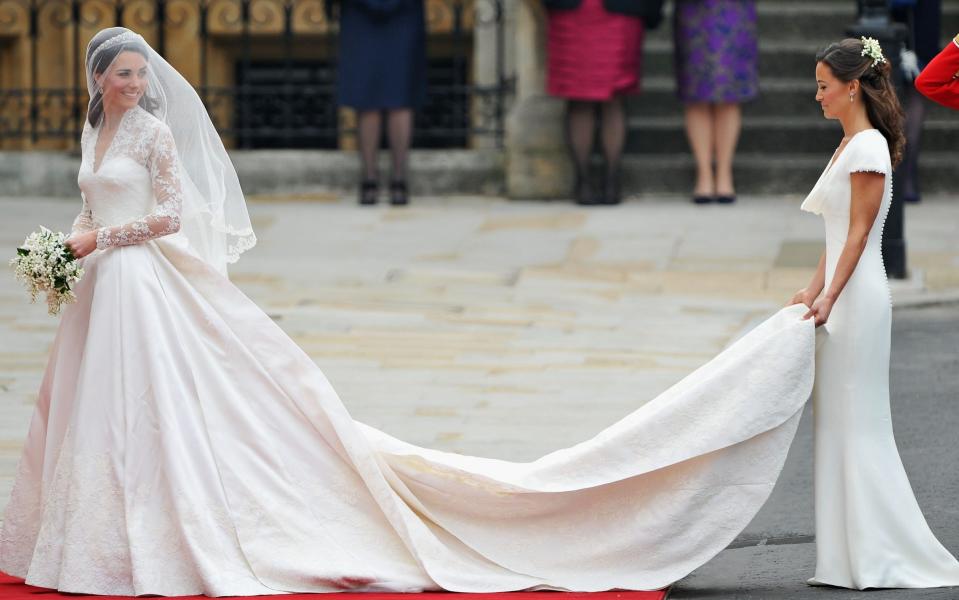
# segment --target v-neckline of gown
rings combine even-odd
[[[875,128],[867,128],[859,131],[852,135],[841,150],[838,147],[831,160],[827,166],[824,175],[829,173],[838,162],[841,157],[843,156],[850,145],[855,139],[859,135],[868,131],[875,131]]]
[[[839,162],[855,139],[861,134],[867,131],[872,131],[876,128],[872,128],[862,130],[852,135],[841,150],[838,147],[822,172],[812,189],[806,197],[801,206],[801,209],[821,215],[821,202],[816,201],[823,187],[831,181],[831,175],[834,168]]]
[[[123,126],[127,116],[135,107],[125,111],[121,116],[118,124],[116,130],[113,135],[99,160],[97,159],[96,150],[102,130],[103,125],[102,121],[96,131],[96,135],[93,141],[93,159],[92,170],[93,174],[98,174],[109,157],[110,153]],[[105,119],[105,114],[103,118]]]

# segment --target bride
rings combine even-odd
[[[134,32],[113,27],[96,34],[85,53],[91,103],[83,135],[79,182],[84,203],[69,243],[87,270],[57,332],[0,537],[0,569],[35,585],[69,592],[112,595],[252,595],[291,592],[452,590],[456,591],[657,589],[678,580],[719,552],[745,527],[768,496],[780,472],[802,410],[816,383],[817,445],[817,512],[825,506],[817,580],[834,585],[959,585],[959,567],[930,533],[881,528],[881,524],[924,525],[919,511],[895,513],[893,503],[912,498],[907,480],[884,475],[899,462],[888,426],[888,309],[878,255],[878,227],[871,227],[860,255],[843,247],[841,223],[880,220],[888,205],[889,159],[884,135],[838,109],[837,88],[867,86],[824,71],[823,94],[844,124],[858,128],[803,206],[826,216],[829,246],[814,283],[787,307],[670,389],[588,441],[523,464],[416,448],[352,419],[320,370],[279,328],[225,277],[226,265],[256,243],[234,169],[193,88]],[[871,488],[879,474],[896,487],[887,506]],[[814,320],[830,329],[816,371]],[[851,343],[876,342],[863,360],[846,355]],[[880,170],[880,175],[839,175],[862,170]],[[869,102],[853,94],[849,104],[860,108]]]

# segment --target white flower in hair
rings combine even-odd
[[[881,46],[877,39],[864,36],[860,38],[863,45],[862,56],[868,56],[873,60],[872,67],[876,67],[878,64],[887,62],[883,54]]]

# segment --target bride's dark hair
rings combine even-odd
[[[816,61],[825,64],[835,77],[846,83],[856,80],[860,82],[868,118],[871,124],[881,132],[888,142],[893,167],[898,165],[902,158],[905,145],[903,130],[904,114],[891,80],[891,67],[888,61],[879,63],[873,66],[874,59],[868,55],[863,55],[864,46],[861,40],[848,38],[839,42],[831,44],[817,54]]]
[[[101,30],[95,35],[88,46],[86,58],[86,64],[95,71],[90,75],[102,75],[122,51],[132,51],[140,54],[149,62],[149,53],[145,44],[139,39],[103,49],[98,55],[96,65],[89,65],[94,53],[106,41],[129,30],[123,27],[114,27]],[[95,127],[99,125],[103,116],[103,109],[102,92],[94,88],[88,113],[88,120],[91,126]],[[139,102],[140,106],[151,112],[158,106],[158,102],[144,93]]]

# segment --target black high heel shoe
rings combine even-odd
[[[374,180],[363,180],[360,185],[359,200],[360,205],[374,205],[378,202],[379,188],[378,181]]]
[[[390,203],[395,206],[407,205],[409,201],[407,186],[405,181],[392,181],[390,185]]]
[[[589,206],[597,205],[601,203],[601,199],[597,198],[589,182],[588,178],[585,176],[577,179],[575,187],[575,201],[578,205]]]
[[[619,205],[622,201],[621,182],[618,173],[607,177],[605,181],[601,203],[605,205]]]

